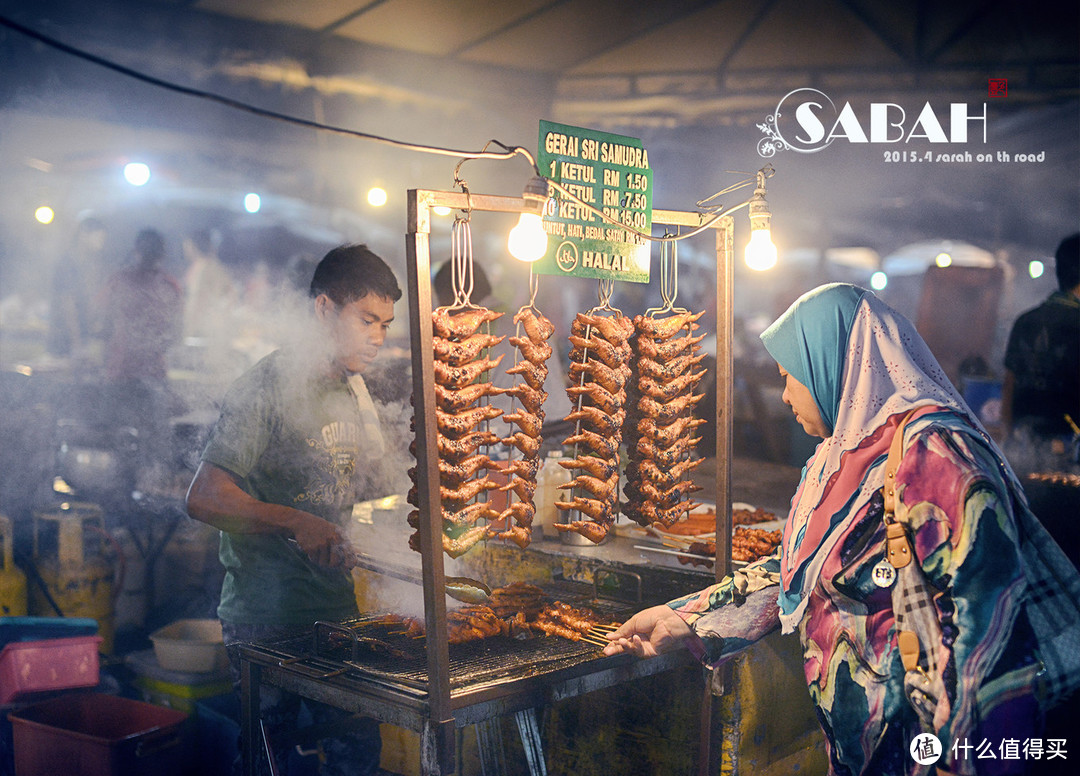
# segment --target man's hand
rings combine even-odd
[[[348,569],[356,565],[356,556],[339,527],[311,513],[286,506],[261,502],[246,493],[239,485],[239,478],[215,465],[203,462],[199,467],[187,494],[187,508],[190,516],[225,532],[240,534],[272,534],[288,538],[315,563],[329,568]]]
[[[667,605],[659,605],[639,612],[607,637],[611,642],[604,649],[604,655],[612,655],[629,652],[641,657],[653,657],[683,646],[683,641],[692,634],[690,627]]]
[[[348,542],[339,527],[330,522],[309,513],[301,513],[304,517],[294,525],[293,538],[300,549],[315,563],[325,567],[337,569],[347,569],[355,565],[355,556],[349,548]]]

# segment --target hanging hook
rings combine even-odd
[[[660,271],[660,293],[663,304],[659,307],[649,308],[645,314],[653,318],[656,314],[670,313],[682,313],[687,311],[683,308],[674,307],[678,292],[678,249],[677,242],[673,240],[666,240],[661,243]],[[674,237],[670,232],[665,232],[665,238]]]
[[[471,235],[471,228],[468,218],[458,217],[453,223],[451,238],[451,288],[454,295],[454,300],[450,308],[472,307],[471,298],[474,282],[473,257]]]

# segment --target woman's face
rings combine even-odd
[[[782,401],[791,408],[797,421],[809,435],[824,438],[830,435],[830,430],[823,420],[816,403],[809,389],[795,378],[782,367],[778,365],[780,374],[785,381],[785,386],[782,396]]]

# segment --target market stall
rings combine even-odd
[[[393,643],[382,630],[376,641],[390,651],[386,670],[372,670],[372,659],[363,659],[379,626],[371,620],[317,626],[306,644],[242,646],[242,729],[248,753],[259,752],[257,708],[260,685],[268,683],[422,733],[422,772],[433,774],[453,771],[455,728],[506,713],[523,713],[552,702],[687,664],[690,656],[682,654],[641,662],[625,656],[604,658],[597,644],[554,637],[526,640],[486,638],[480,645],[450,644],[444,554],[447,545],[440,472],[440,453],[436,390],[437,383],[429,245],[432,208],[443,205],[476,214],[488,212],[522,213],[535,207],[528,199],[453,192],[409,191],[408,296],[412,351],[417,499],[415,542],[421,560],[419,572],[424,594],[423,646]],[[713,487],[716,537],[730,536],[731,356],[727,349],[731,333],[732,217],[709,218],[704,214],[654,210],[653,223],[679,228],[697,228],[705,224],[715,235],[717,263],[716,317],[717,359],[716,377],[717,413]],[[604,602],[595,590],[563,588],[543,592],[577,602],[586,601],[608,621],[622,621],[643,604],[642,600]],[[714,575],[719,579],[730,568],[730,543],[718,541],[715,548]],[[346,641],[327,651],[322,645],[336,640]],[[556,327],[569,335],[569,322],[559,322]],[[248,757],[248,773],[254,773],[254,761]]]

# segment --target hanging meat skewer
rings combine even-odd
[[[507,469],[508,483],[500,489],[516,497],[499,516],[504,529],[495,531],[494,535],[513,542],[523,549],[531,542],[532,523],[535,515],[534,495],[536,487],[536,475],[539,465],[539,453],[542,442],[541,430],[545,416],[542,406],[547,395],[542,388],[548,372],[547,361],[554,349],[546,342],[554,332],[554,327],[544,315],[528,305],[518,310],[513,319],[526,336],[511,336],[508,341],[518,350],[520,357],[514,366],[505,371],[510,375],[521,375],[524,381],[506,392],[522,405],[502,417],[518,429],[501,441],[517,452]]]
[[[634,317],[635,335],[631,341],[637,368],[637,378],[631,388],[633,396],[628,425],[632,428],[633,439],[628,439],[627,481],[624,487],[623,513],[642,525],[658,524],[666,528],[677,522],[698,505],[688,497],[699,488],[684,477],[701,462],[692,455],[701,437],[694,436],[694,429],[706,421],[692,416],[693,408],[705,395],[692,393],[706,372],[693,369],[704,357],[696,355],[700,338],[691,334],[702,314],[669,308],[662,317],[643,315]]]
[[[457,558],[489,535],[489,526],[500,514],[488,501],[488,493],[500,485],[492,478],[479,472],[492,470],[497,466],[484,450],[502,441],[487,426],[504,412],[490,405],[490,397],[505,393],[483,378],[500,363],[502,355],[492,359],[487,356],[505,337],[491,334],[491,325],[504,314],[470,302],[473,285],[473,262],[469,221],[465,219],[456,219],[452,232],[452,255],[449,263],[453,303],[431,311],[436,434],[443,550],[452,557]],[[414,510],[408,517],[409,524],[417,530],[410,536],[409,546],[419,551],[420,514]],[[413,485],[408,494],[409,502],[419,507],[418,471],[415,467],[409,470]]]
[[[559,488],[568,491],[568,498],[554,502],[557,508],[570,514],[571,520],[555,523],[556,529],[562,532],[574,532],[597,544],[605,538],[618,513],[619,449],[622,439],[627,383],[631,379],[629,335],[633,332],[633,322],[616,309],[603,307],[575,316],[568,339],[571,344],[569,373],[574,383],[567,391],[576,409],[565,419],[576,422],[576,432],[564,440],[563,444],[574,448],[574,455],[559,464],[577,475]]]
[[[483,428],[491,420],[502,415],[502,410],[486,403],[489,397],[503,392],[485,381],[479,382],[484,374],[499,364],[501,358],[487,359],[488,349],[505,339],[477,330],[499,318],[503,313],[467,304],[467,298],[465,304],[438,308],[432,314],[437,437],[440,477],[440,494],[444,551],[452,557],[458,557],[487,536],[487,524],[499,515],[486,503],[486,494],[498,486],[495,481],[478,473],[494,466],[490,457],[480,450],[500,442],[497,434]],[[419,512],[414,510],[408,517],[409,525],[416,529],[409,539],[410,548],[419,551]],[[413,483],[406,500],[419,507],[417,472],[415,467],[408,471]],[[410,446],[415,456],[416,439]]]

